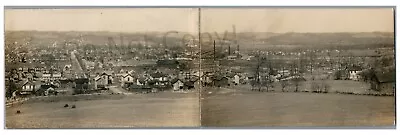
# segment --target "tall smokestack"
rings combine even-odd
[[[232,26],[233,30],[234,42],[237,46],[237,52],[239,52],[239,45],[237,41],[236,28],[236,26],[234,25]]]
[[[228,49],[228,55],[231,55],[231,49],[229,44]]]
[[[214,52],[213,51],[214,61],[216,58],[216,49],[215,51],[216,47],[215,49],[216,45],[215,41],[214,39],[214,43],[213,46],[214,44],[213,48],[214,46],[213,50]]]

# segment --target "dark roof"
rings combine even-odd
[[[352,66],[350,67],[346,70],[353,71],[361,71],[363,69],[359,66]]]
[[[51,87],[52,88],[56,88],[58,87],[52,84],[42,84],[40,87],[40,89],[47,89]]]
[[[182,83],[184,81],[180,80],[182,79],[176,78],[172,80],[171,79],[171,83],[176,83],[179,79]]]
[[[134,77],[134,76],[130,74],[126,74],[122,76],[122,77],[126,78],[125,77],[129,76]]]
[[[110,72],[104,72],[100,75],[112,75],[112,73]]]
[[[219,81],[225,79],[229,79],[227,77],[221,76],[217,76],[213,77],[214,80],[218,80]]]
[[[185,81],[184,84],[186,86],[194,86],[194,82],[192,81]]]
[[[19,81],[18,86],[20,86],[21,87],[27,84],[33,84],[33,82],[31,81],[25,80],[20,82]]]
[[[89,81],[89,79],[83,78],[78,78],[80,79],[75,79],[75,83],[78,84],[82,84],[90,82]]]
[[[157,72],[149,75],[152,77],[155,78],[163,77],[166,77],[167,75],[159,72]]]
[[[200,78],[197,76],[191,76],[189,80],[193,82],[195,82],[199,80]]]
[[[339,70],[337,71],[336,72],[342,75],[349,74],[348,70]]]
[[[395,82],[395,72],[393,71],[381,72],[383,71],[376,71],[375,74],[378,82],[380,83]]]
[[[141,83],[145,83],[146,82],[146,78],[142,77],[139,77],[137,80]]]

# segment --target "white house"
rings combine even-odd
[[[134,83],[136,81],[133,76],[129,74],[124,74],[126,75],[121,76],[121,86],[123,86],[128,83]]]
[[[350,73],[349,79],[353,80],[358,81],[361,77],[359,74],[362,72],[360,71],[349,71]]]
[[[352,80],[358,81],[361,77],[359,74],[360,74],[362,70],[361,67],[354,66],[348,69],[349,73],[349,79]]]
[[[124,74],[126,75],[121,76],[121,82],[130,82],[131,83],[135,81],[133,76],[129,74]]]
[[[98,76],[94,78],[94,85],[95,89],[101,88],[105,88],[105,87],[108,83],[106,78],[103,76]]]
[[[42,78],[40,79],[48,81],[53,80],[58,80],[62,78],[62,74],[60,73],[52,73],[54,74],[50,73],[43,73],[42,76]]]
[[[174,91],[183,90],[184,84],[180,79],[177,79],[171,83],[173,83],[173,89]]]
[[[34,91],[35,87],[35,84],[33,82],[29,81],[25,81],[22,85],[22,91],[30,91],[30,92]]]
[[[154,80],[163,81],[168,81],[168,76],[165,74],[158,72],[150,75],[150,79]]]
[[[240,76],[236,74],[235,76],[234,74],[233,81],[235,85],[241,84],[240,83]]]

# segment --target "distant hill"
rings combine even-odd
[[[372,44],[393,44],[394,42],[394,37],[393,33],[384,33],[377,32],[373,33],[289,33],[281,34],[262,39],[260,39],[266,43],[266,44],[277,45],[281,44],[284,45],[321,45],[319,44],[326,45],[349,45]]]
[[[82,44],[105,45],[109,43],[111,38],[115,44],[122,44],[126,45],[130,43],[134,44],[146,42],[148,44],[154,44],[156,45],[163,44],[165,40],[169,46],[182,45],[183,38],[187,39],[192,38],[196,38],[198,34],[190,34],[183,32],[176,33],[170,32],[158,32],[136,33],[127,33],[107,32],[103,31],[99,32],[66,32],[44,31],[6,31],[5,36],[6,44],[11,44],[15,42],[22,44],[29,41],[31,46],[50,46],[54,44],[61,45],[65,44],[67,42],[73,42],[77,43],[82,39]],[[241,48],[253,48],[251,47],[261,48],[272,45],[307,46],[322,46],[326,47],[335,46],[349,46],[353,45],[357,46],[370,45],[394,45],[394,33],[384,32],[374,32],[352,33],[281,33],[259,32],[244,32],[242,33],[237,33],[236,36]],[[224,38],[233,41],[234,37],[232,33],[212,33],[207,34],[203,33],[201,38],[205,41],[209,41],[216,40],[218,45],[220,40]],[[165,39],[163,37],[167,35]]]

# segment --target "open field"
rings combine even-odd
[[[76,97],[67,96],[59,98],[55,97],[48,99],[28,101],[20,105],[6,108],[6,127],[9,128],[128,128],[151,127],[195,127],[200,125],[199,115],[199,102],[198,95],[194,93],[180,93],[160,92],[162,93],[137,95],[133,94],[128,96],[118,95],[100,95],[90,98],[86,96]],[[68,108],[62,107],[66,104],[70,104]],[[21,114],[16,114],[17,109],[21,111]],[[71,108],[72,105],[76,105],[76,108]]]
[[[263,92],[242,92],[239,90],[229,93],[229,89],[224,89],[219,92],[215,91],[208,96],[204,94],[201,103],[202,115],[202,125],[208,127],[270,127],[289,126],[293,127],[342,126],[393,126],[395,119],[395,97],[381,97],[353,95],[331,94],[303,93],[289,93],[275,92],[271,93]]]

